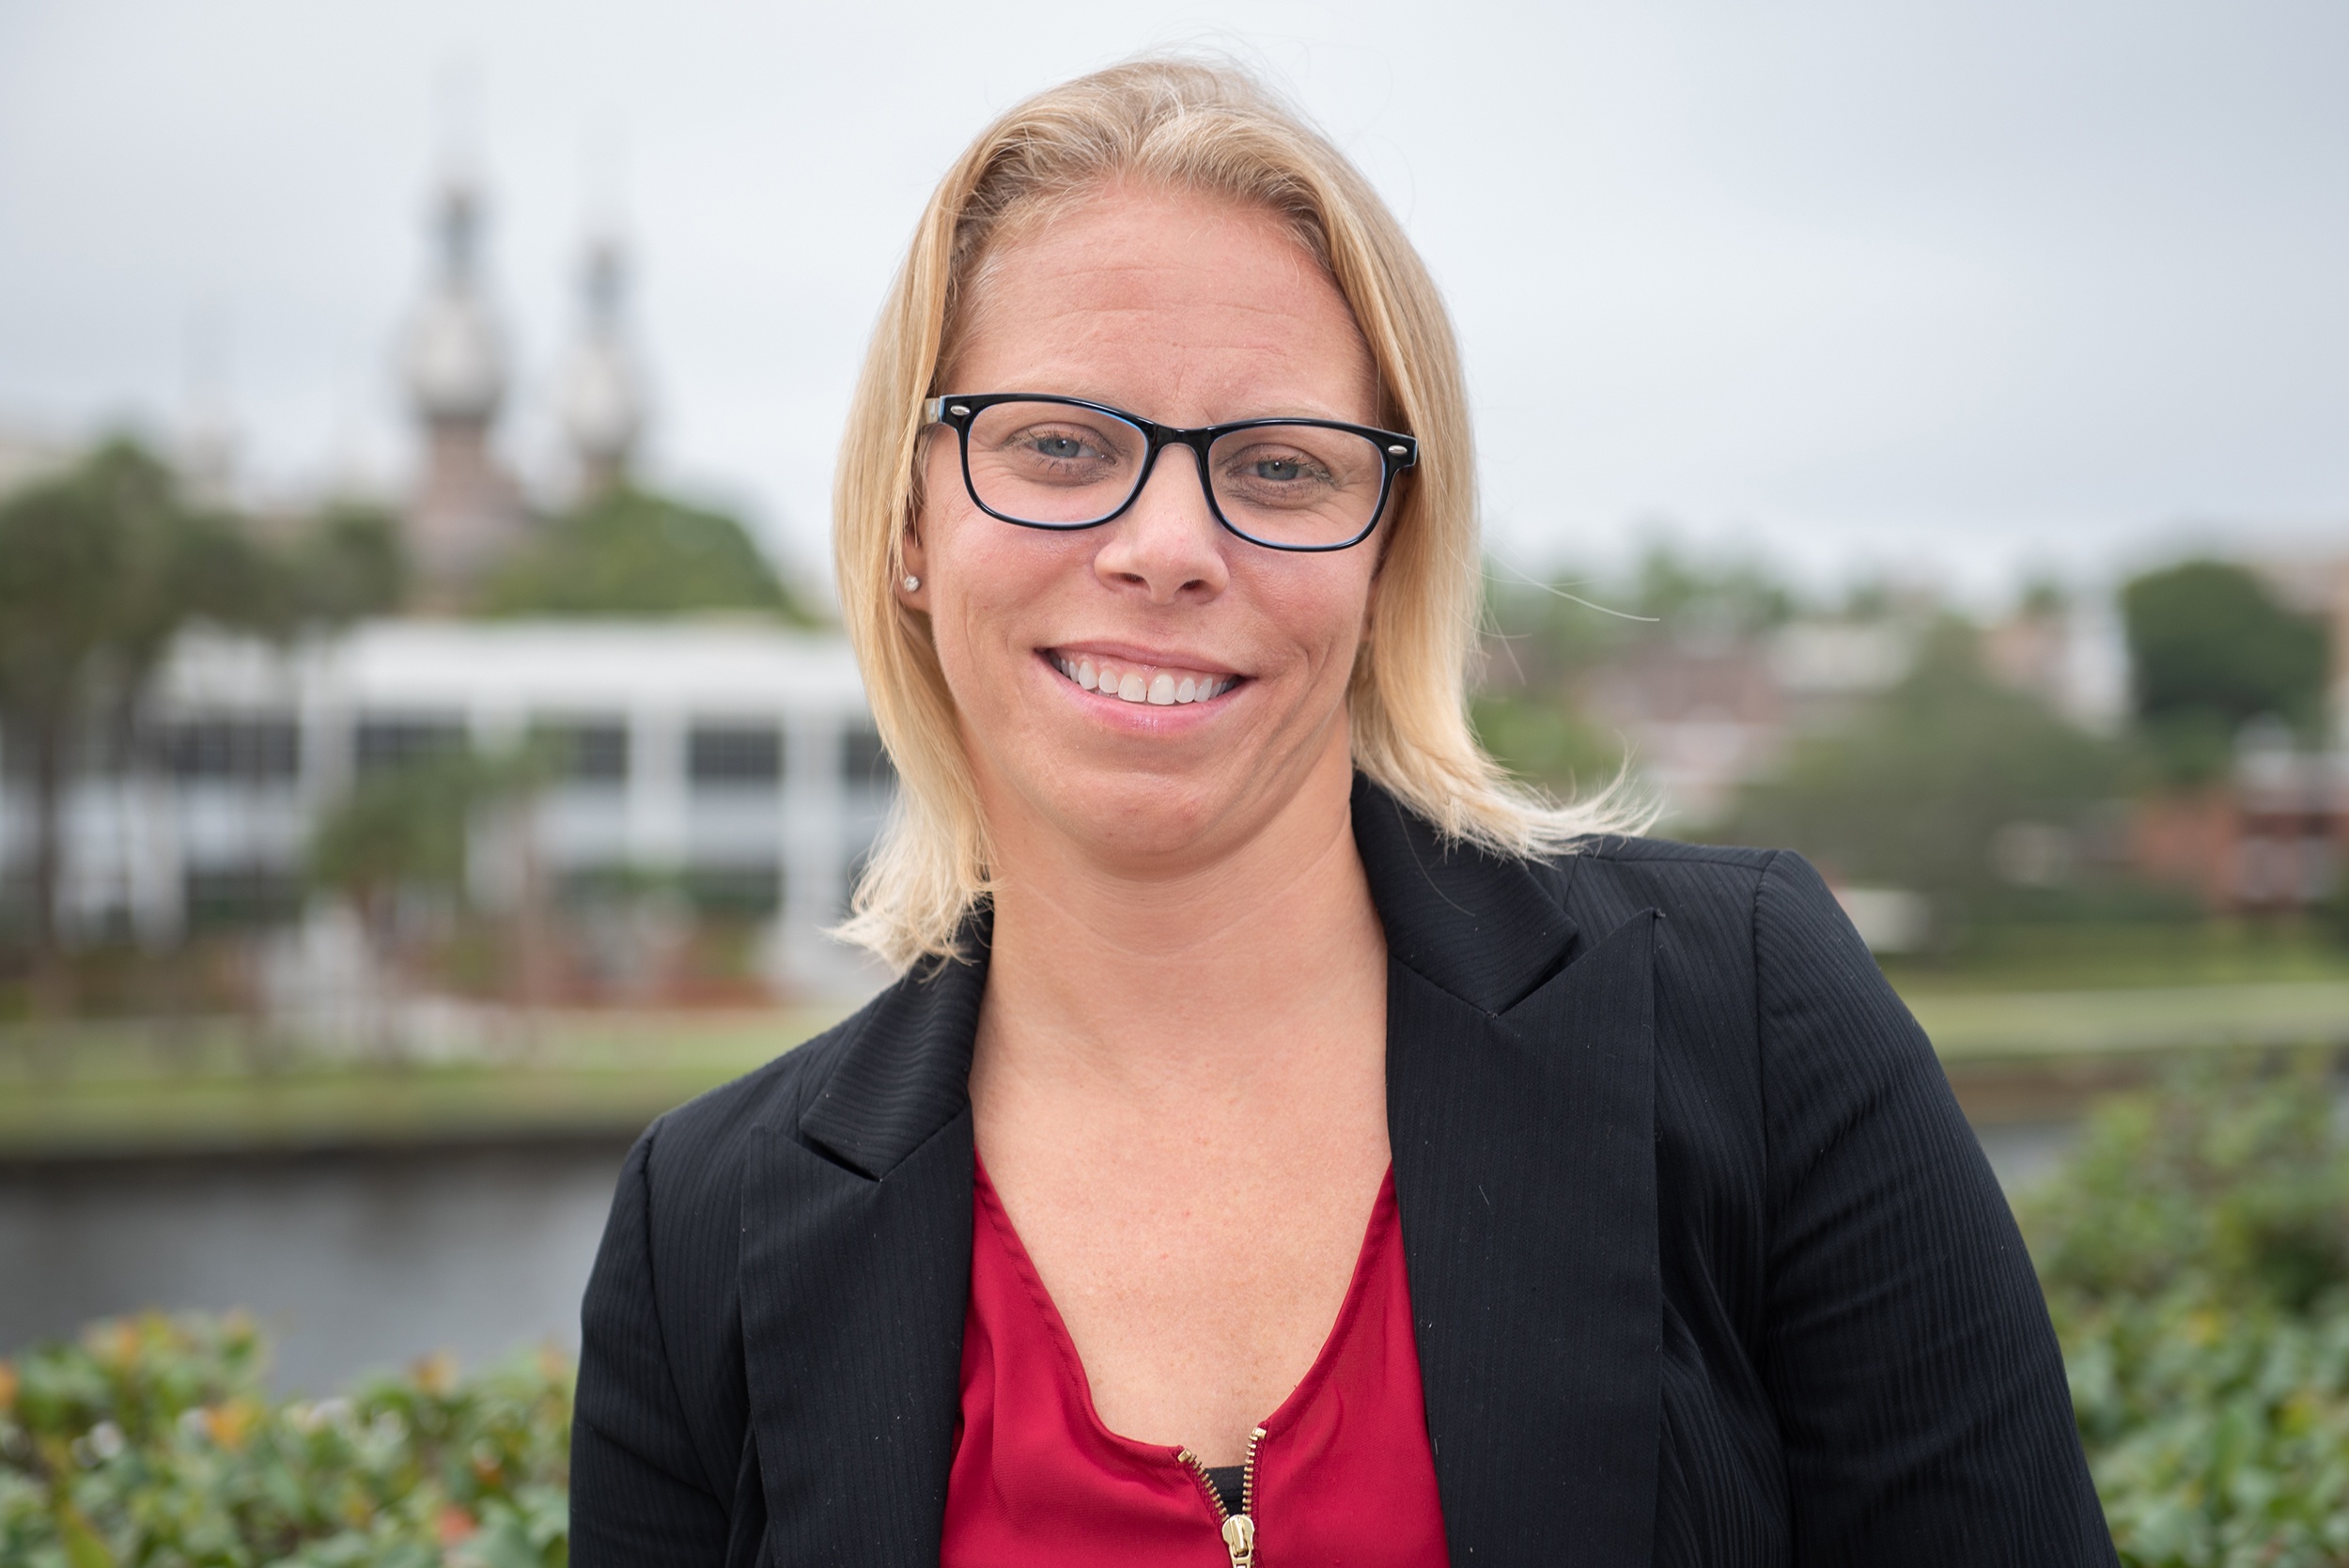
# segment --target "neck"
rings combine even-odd
[[[978,1073],[1037,1074],[1143,1097],[1283,1078],[1321,1048],[1333,1000],[1370,990],[1383,1011],[1386,944],[1351,833],[1351,762],[1341,744],[1260,827],[1211,860],[1160,874],[1102,861],[1049,834],[999,836],[993,938],[978,1038]]]

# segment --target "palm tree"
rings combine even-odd
[[[176,637],[194,620],[282,635],[302,618],[303,608],[289,564],[258,545],[233,518],[191,506],[168,468],[135,442],[117,438],[96,448],[71,468],[0,500],[0,736],[6,736],[11,769],[29,779],[32,798],[32,861],[27,895],[36,1011],[53,1016],[70,1001],[57,916],[63,864],[62,815],[71,777],[89,753],[102,746],[132,770],[142,765],[137,722],[156,673]]]

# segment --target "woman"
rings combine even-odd
[[[578,1563],[1296,1563],[1881,1564],[2112,1561],[2044,1309],[2008,1212],[1925,1043],[1810,869],[1795,856],[1628,839],[1605,805],[1558,810],[1510,787],[1463,719],[1479,592],[1467,402],[1441,302],[1393,219],[1340,155],[1242,77],[1192,63],[1141,62],[1045,92],[987,131],[939,188],[884,313],[853,407],[837,494],[840,595],[904,788],[845,930],[903,976],[848,1023],[656,1124],[630,1157],[587,1298],[573,1465]]]

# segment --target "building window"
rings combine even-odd
[[[772,787],[780,781],[782,767],[782,737],[776,725],[696,725],[688,737],[688,769],[691,782],[695,787]]]
[[[354,765],[361,775],[391,770],[461,753],[467,747],[467,732],[462,721],[453,718],[413,717],[363,719],[355,728]]]
[[[844,737],[845,773],[848,786],[883,790],[894,789],[897,784],[894,764],[876,729],[870,725],[859,724],[850,726]]]
[[[297,876],[281,869],[250,866],[188,869],[183,879],[184,907],[190,926],[197,930],[239,929],[285,923],[300,913],[303,889]]]
[[[225,782],[251,784],[291,782],[299,772],[299,730],[290,717],[218,717],[179,721],[164,727],[158,739],[162,764],[168,772],[181,781]]]
[[[769,862],[689,868],[683,877],[686,895],[699,912],[712,917],[762,918],[774,915],[782,907],[783,878],[779,865]]]
[[[601,786],[624,785],[629,772],[629,733],[624,723],[614,721],[552,722],[533,725],[533,741],[547,748],[556,777],[569,784]]]

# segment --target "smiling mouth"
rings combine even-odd
[[[1060,674],[1081,689],[1130,703],[1163,706],[1206,702],[1231,690],[1242,677],[1177,668],[1066,655],[1048,649],[1045,655]]]

